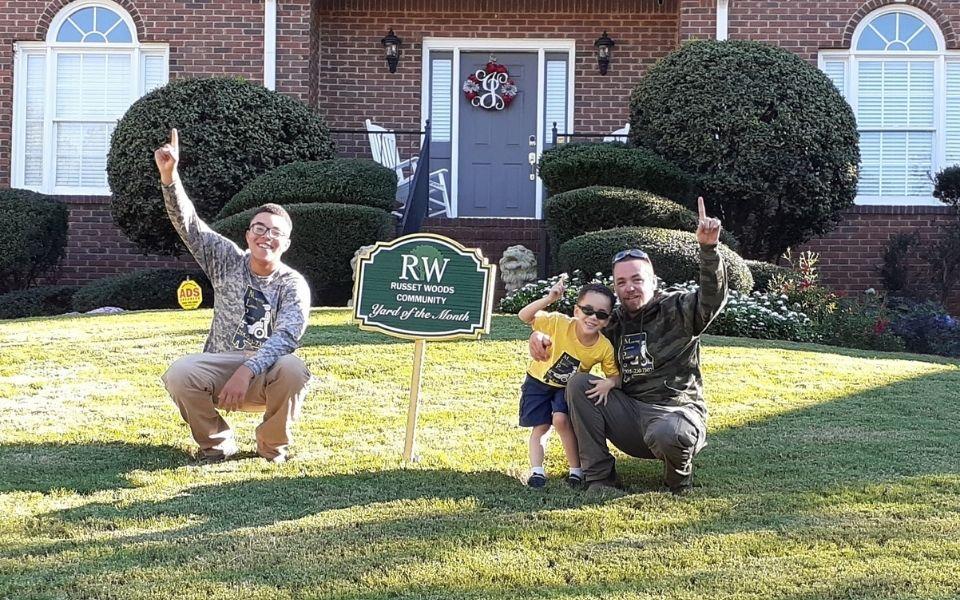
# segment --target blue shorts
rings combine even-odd
[[[528,374],[521,387],[521,395],[519,417],[519,425],[525,427],[531,427],[548,424],[552,424],[552,413],[557,412],[566,414],[569,412],[565,398],[565,388],[559,388],[548,385],[534,378]]]

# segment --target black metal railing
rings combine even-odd
[[[553,146],[569,143],[577,139],[598,139],[602,141],[606,138],[613,138],[617,141],[628,142],[628,134],[617,134],[604,132],[602,133],[576,133],[562,132],[558,131],[557,123],[553,122],[551,130],[551,141]]]

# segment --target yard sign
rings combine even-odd
[[[479,337],[490,329],[495,271],[478,249],[468,249],[451,239],[433,234],[419,233],[401,237],[389,242],[379,242],[369,251],[358,258],[356,278],[353,296],[354,318],[361,329],[415,341],[404,459],[410,462],[414,454],[415,432],[426,340],[444,340]]]

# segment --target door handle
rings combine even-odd
[[[529,178],[532,182],[536,180],[537,163],[537,157],[536,152],[530,152],[528,155],[528,161],[530,165],[530,169]]]

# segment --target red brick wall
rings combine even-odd
[[[576,41],[576,127],[579,132],[607,133],[623,126],[628,117],[627,97],[641,74],[657,59],[675,48],[677,41],[677,0],[599,0],[587,3],[575,0],[326,0],[316,7],[320,33],[319,108],[333,128],[362,128],[366,117],[391,128],[418,129],[420,125],[420,73],[423,37],[553,38]],[[593,43],[605,29],[616,44],[607,77],[599,75]],[[403,41],[401,58],[395,74],[389,74],[380,40],[392,28]],[[369,152],[361,139],[357,152]]]

